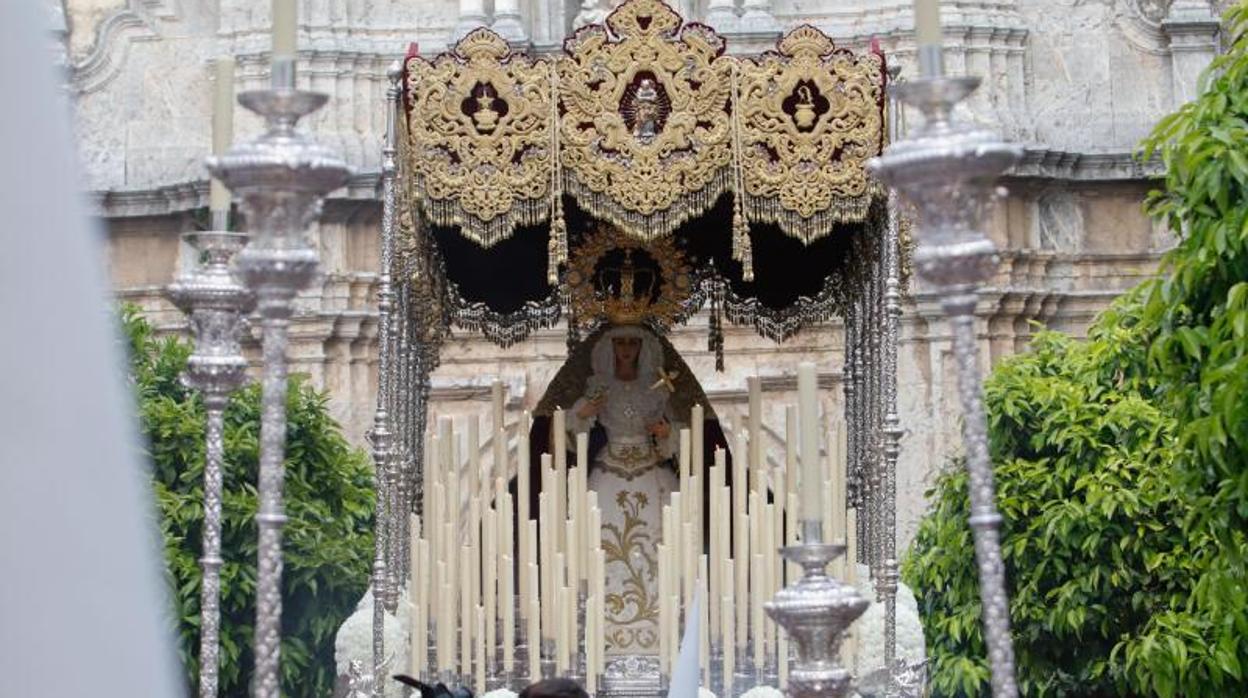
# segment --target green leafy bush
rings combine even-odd
[[[281,665],[283,694],[294,696],[329,696],[335,679],[333,647],[336,630],[352,611],[367,585],[372,548],[373,493],[371,468],[364,454],[348,444],[328,412],[326,398],[299,380],[292,378],[287,406],[288,428],[286,447],[285,504],[289,520],[284,530],[283,615]],[[196,684],[198,673],[200,565],[203,517],[204,409],[196,394],[180,385],[179,376],[192,349],[184,340],[154,338],[150,326],[131,308],[122,314],[131,352],[130,378],[138,394],[141,420],[153,466],[152,482],[160,511],[169,582],[176,607],[181,657],[187,669],[189,686]],[[226,411],[221,603],[221,695],[247,696],[251,679],[256,565],[256,493],[260,403],[258,386],[252,384],[235,394]]]
[[[1028,696],[1248,696],[1248,357],[1248,3],[1230,10],[1224,26],[1233,39],[1230,51],[1212,66],[1203,95],[1161,123],[1144,146],[1144,155],[1161,154],[1167,172],[1164,189],[1149,196],[1148,211],[1182,234],[1179,246],[1165,257],[1161,276],[1130,293],[1099,317],[1083,343],[1050,332],[1038,336],[1029,353],[1001,363],[986,383],[986,402],[1003,526],[1002,535],[1021,688]],[[933,665],[933,688],[939,696],[986,696],[988,688],[964,472],[954,466],[940,476],[931,494],[934,508],[923,521],[902,573],[918,597]]]

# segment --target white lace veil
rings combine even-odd
[[[594,377],[601,381],[607,381],[614,377],[615,358],[612,340],[618,337],[639,337],[643,341],[638,358],[638,380],[649,384],[656,380],[663,365],[662,347],[651,332],[640,326],[616,326],[606,331],[595,344],[592,354],[592,367]]]

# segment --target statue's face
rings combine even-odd
[[[617,364],[631,365],[635,365],[639,356],[643,340],[639,337],[615,337],[611,339]]]

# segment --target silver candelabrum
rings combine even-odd
[[[982,601],[984,634],[991,667],[994,698],[1014,698],[1017,694],[1004,574],[998,529],[1001,518],[996,509],[974,319],[980,286],[992,278],[999,264],[996,247],[983,231],[984,214],[1002,192],[995,185],[996,178],[1023,156],[1021,147],[1003,142],[993,132],[953,119],[954,108],[978,87],[979,78],[944,76],[938,46],[921,46],[922,76],[894,87],[898,98],[921,111],[925,123],[870,163],[869,169],[915,207],[918,213],[917,248],[913,259],[917,273],[940,295],[942,307],[950,322],[964,418],[963,439],[970,484],[971,517]]]
[[[310,284],[317,275],[318,254],[305,238],[305,230],[319,215],[323,197],[346,182],[350,169],[330,150],[317,144],[295,127],[301,118],[319,109],[327,100],[327,95],[295,89],[295,59],[275,58],[272,67],[272,89],[243,92],[238,102],[266,120],[266,131],[255,140],[235,147],[224,156],[208,158],[208,170],[238,196],[254,240],[237,256],[238,273],[255,295],[261,327],[263,360],[261,429],[257,523],[259,531],[256,616],[254,650],[256,663],[253,695],[259,698],[276,698],[280,693],[279,675],[282,559],[281,533],[285,518],[283,504],[283,466],[286,424],[288,326],[296,293]]]
[[[184,234],[183,238],[198,253],[197,264],[167,288],[168,297],[188,315],[195,345],[182,378],[185,385],[201,391],[206,411],[206,440],[203,489],[204,511],[201,564],[202,572],[200,625],[199,692],[201,698],[215,698],[218,694],[219,659],[220,587],[223,474],[223,414],[230,394],[244,382],[247,363],[241,352],[240,341],[244,314],[250,310],[254,300],[250,292],[235,279],[230,269],[231,258],[248,242],[245,234],[218,230]]]
[[[853,679],[851,671],[839,664],[839,648],[850,625],[864,613],[869,604],[854,588],[828,576],[826,572],[828,564],[845,553],[846,545],[822,543],[822,523],[817,520],[804,520],[801,525],[802,543],[781,548],[781,553],[788,560],[801,566],[805,572],[800,579],[777,593],[773,600],[763,605],[768,615],[783,627],[796,646],[796,657],[788,676],[788,694],[794,698],[843,698],[851,694]]]

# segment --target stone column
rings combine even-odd
[[[528,41],[522,20],[520,8],[520,0],[495,0],[494,13],[494,20],[491,28],[511,44],[522,44]]]
[[[706,23],[721,34],[728,34],[736,32],[740,29],[734,0],[709,0],[706,17]]]
[[[744,0],[738,32],[745,34],[778,33],[782,29],[772,13],[772,0]]]
[[[484,6],[484,0],[459,0],[459,7],[458,20],[451,37],[451,43],[457,42],[474,29],[488,24]]]
[[[1171,6],[1161,25],[1163,32],[1170,41],[1173,103],[1176,107],[1195,98],[1197,94],[1200,74],[1210,63],[1218,51],[1218,34],[1220,25],[1207,0],[1177,0]]]

